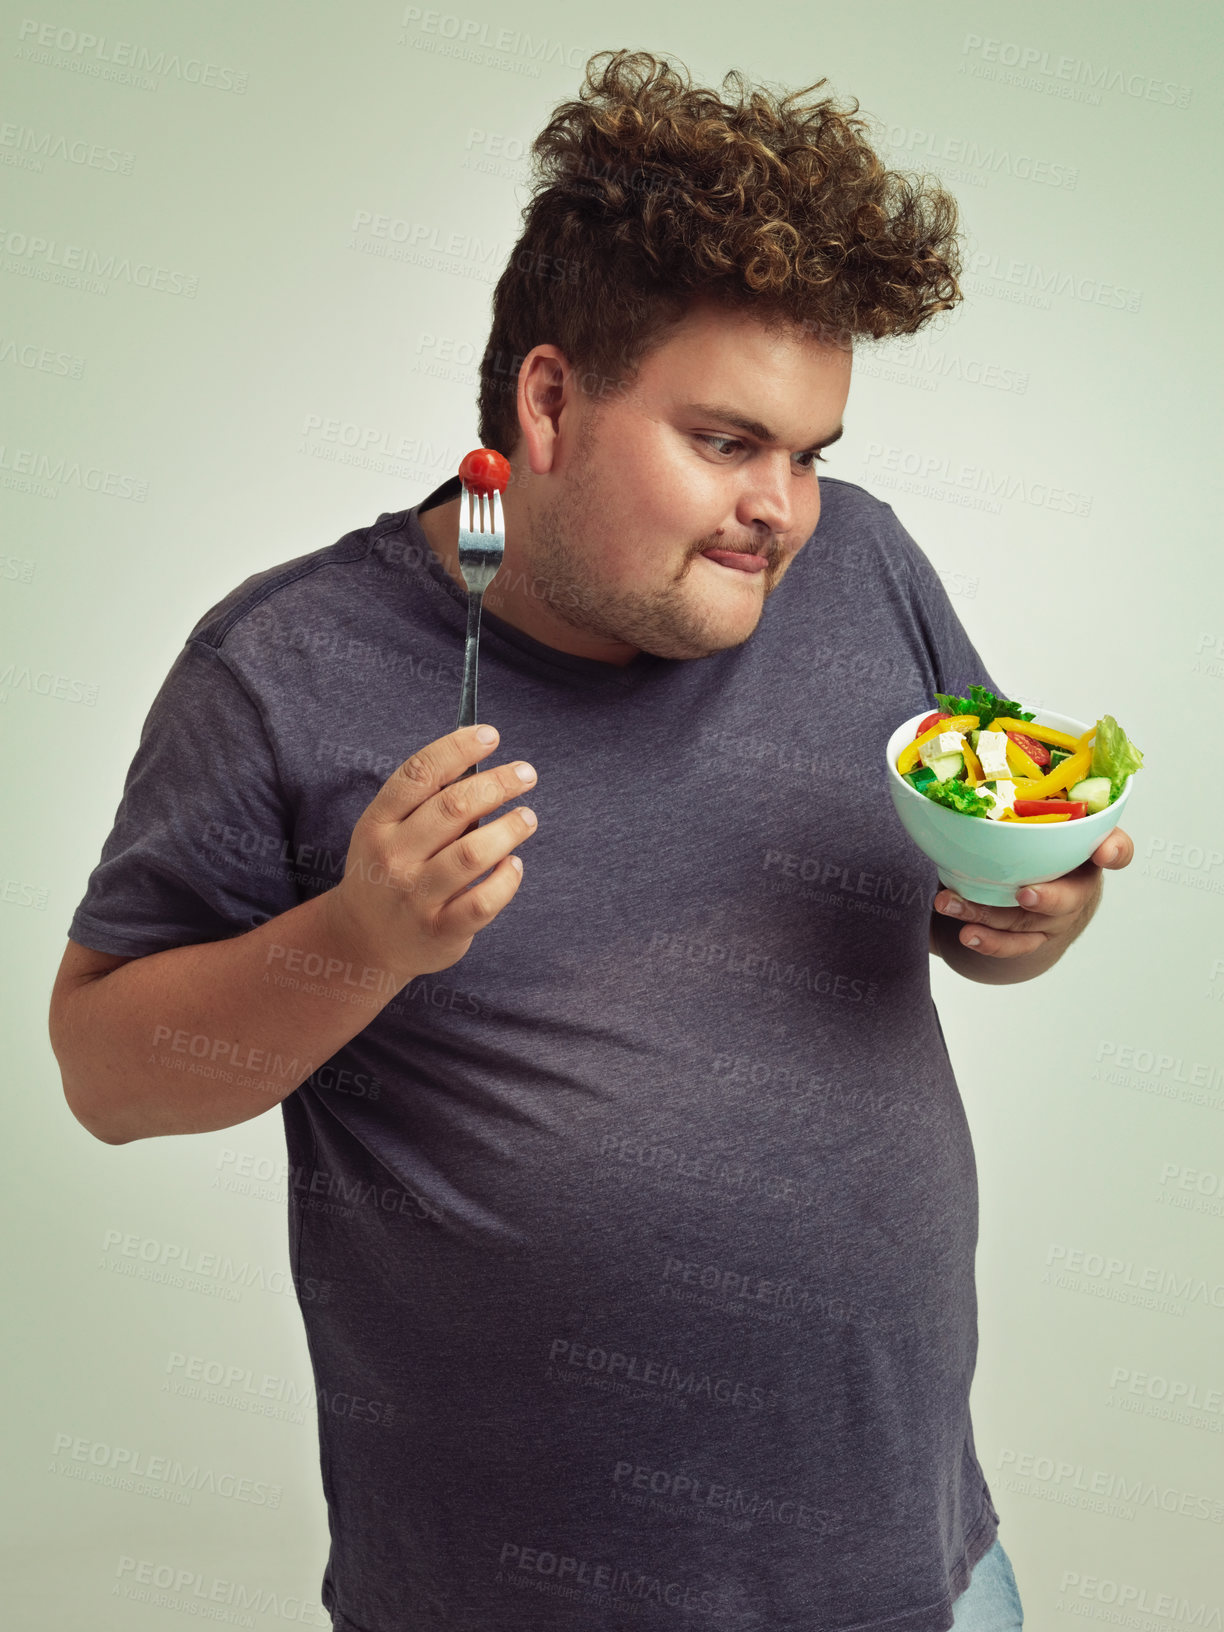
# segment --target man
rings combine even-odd
[[[198,621],[153,705],[113,828],[72,923],[51,1020],[69,1106],[106,1142],[233,1126],[280,1102],[291,1165],[290,1256],[318,1386],[322,1471],[332,1539],[322,1599],[342,1632],[611,1632],[629,1624],[817,1632],[983,1632],[1021,1624],[1019,1600],[974,1444],[968,1402],[976,1355],[976,1177],[968,1128],[929,989],[929,953],[978,982],[1026,980],[1051,966],[1092,916],[1102,867],[1131,859],[1124,833],[1022,910],[963,906],[961,929],[888,804],[880,757],[896,724],[976,680],[997,691],[926,558],[885,503],[813,469],[842,428],[855,334],[910,332],[956,296],[952,201],[900,187],[832,102],[713,101],[649,55],[616,52],[535,144],[545,181],[498,289],[482,378],[480,439],[510,456],[505,558],[483,615],[480,699],[506,759],[463,779],[493,749],[476,728],[452,732],[467,602],[456,560],[457,480],[325,548],[253,575]],[[538,781],[539,824],[519,800]]]

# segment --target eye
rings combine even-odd
[[[722,444],[722,447],[716,447],[715,452],[722,452],[725,448],[734,449],[743,447],[743,443],[738,439],[702,433],[694,433],[698,439],[708,444]],[[803,470],[812,469],[815,462],[827,462],[820,450],[811,450],[796,456],[796,462],[801,463]]]

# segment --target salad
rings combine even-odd
[[[1079,738],[1039,723],[1015,701],[1001,699],[980,685],[970,685],[968,698],[934,693],[938,708],[919,723],[914,740],[899,754],[895,768],[917,791],[950,809],[969,816],[1012,822],[1057,822],[1080,819],[1105,809],[1118,798],[1128,776],[1142,767],[1143,758],[1112,715],[1105,715]]]

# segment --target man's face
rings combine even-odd
[[[590,638],[583,651],[608,661],[626,663],[639,649],[677,660],[703,657],[747,641],[757,627],[765,602],[815,528],[821,511],[815,448],[836,438],[851,378],[851,353],[803,334],[771,332],[759,319],[700,303],[647,358],[622,396],[613,390],[593,404],[570,385],[549,470],[527,481],[531,570],[552,585],[546,611]],[[720,564],[701,553],[711,549],[751,552],[766,557],[765,570],[751,572]]]

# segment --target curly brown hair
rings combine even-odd
[[[961,300],[957,202],[929,178],[887,170],[865,137],[857,99],[840,108],[833,97],[804,103],[827,79],[778,97],[749,85],[737,69],[724,76],[735,101],[691,84],[687,71],[647,51],[600,51],[589,59],[578,99],[560,103],[532,146],[534,195],[523,210],[524,229],[494,290],[492,328],[481,366],[478,431],[482,444],[512,454],[520,437],[515,391],[522,358],[537,344],[553,343],[563,350],[588,400],[625,390],[646,355],[699,297],[747,309],[769,324],[795,325],[834,344],[908,334]]]

